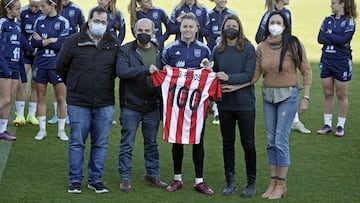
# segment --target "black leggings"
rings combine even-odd
[[[195,168],[196,179],[197,178],[202,178],[203,176],[203,170],[204,154],[203,137],[203,133],[202,131],[201,139],[199,144],[194,144],[193,147],[192,151],[193,161]],[[172,148],[173,164],[174,170],[174,174],[182,174],[182,164],[184,152],[184,145],[182,144],[173,144]]]

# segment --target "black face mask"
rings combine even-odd
[[[225,37],[231,40],[235,39],[239,34],[239,31],[233,28],[228,28],[224,30],[224,33]]]
[[[151,38],[152,37],[148,34],[144,33],[139,33],[141,34],[137,34],[137,39],[140,43],[144,45],[150,42]]]

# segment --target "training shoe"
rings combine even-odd
[[[26,124],[26,121],[24,116],[22,116],[16,112],[15,111],[16,117],[13,121],[13,124],[16,126],[21,126]]]
[[[0,139],[8,140],[9,141],[15,141],[16,139],[16,137],[8,132],[9,131],[5,131],[2,133],[0,133]]]
[[[26,121],[26,122],[31,124],[34,125],[39,125],[38,118],[37,120],[36,116],[27,116]]]
[[[68,114],[67,114],[65,118],[65,124],[70,124],[70,122]]]
[[[198,184],[194,184],[194,186],[193,186],[195,191],[208,195],[213,195],[214,193],[212,189],[207,186],[204,182]]]
[[[339,125],[336,129],[335,136],[339,137],[343,137],[344,135],[344,129],[340,126]]]
[[[114,119],[112,122],[112,125],[118,124],[117,123]]]
[[[292,129],[301,133],[308,134],[312,133],[311,132],[310,130],[305,127],[301,121],[300,121],[293,123],[292,128]]]
[[[81,183],[77,182],[76,182],[69,184],[68,193],[80,194],[82,192],[81,189]]]
[[[119,191],[126,192],[131,192],[131,188],[130,181],[128,180],[125,180],[121,181],[119,189],[121,190]]]
[[[66,135],[65,130],[59,130],[58,134],[58,138],[61,140],[65,141],[69,140],[68,136]]]
[[[88,189],[90,189],[96,192],[97,193],[105,193],[109,192],[109,191],[105,185],[101,182],[97,182],[99,183],[92,184],[88,184]]]
[[[220,116],[215,116],[213,121],[212,122],[213,125],[219,125],[220,124],[219,117]]]
[[[167,184],[161,181],[159,177],[153,177],[146,175],[145,175],[143,179],[145,183],[152,185],[153,187],[160,188],[166,188],[167,186]]]
[[[324,135],[328,133],[332,132],[332,128],[328,125],[323,125],[325,126],[321,129],[317,131],[317,134],[322,135]]]
[[[39,141],[44,139],[47,135],[47,132],[44,130],[40,130],[34,138],[35,140],[39,140]]]
[[[182,188],[183,184],[183,181],[177,180],[172,180],[171,184],[166,187],[166,190],[169,192],[173,192],[181,188]]]
[[[58,122],[58,118],[56,114],[54,114],[52,118],[49,120],[48,119],[48,124],[56,124]]]
[[[252,184],[247,184],[243,191],[242,192],[241,196],[244,197],[250,197],[254,196],[256,192],[255,185],[254,183],[250,183]]]

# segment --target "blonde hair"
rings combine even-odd
[[[181,8],[186,2],[186,0],[180,0],[179,4],[177,4],[176,9],[177,10],[181,9]],[[195,0],[195,5],[200,8],[204,7],[197,1],[199,0]]]
[[[277,3],[281,0],[266,0],[265,3],[265,8],[267,8],[267,11],[270,12],[274,10],[275,8],[276,3]]]
[[[130,15],[130,24],[132,28],[134,27],[136,22],[138,19],[137,20],[137,15],[136,10],[137,12],[138,7],[137,3],[139,3],[143,0],[130,0],[130,2],[128,6],[128,12]]]
[[[339,0],[339,3],[344,3],[344,13],[347,19],[353,18],[354,19],[358,18],[357,17],[356,5],[354,0]]]

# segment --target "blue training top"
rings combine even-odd
[[[318,36],[318,43],[323,44],[322,51],[322,57],[325,58],[335,60],[347,58],[352,60],[352,52],[350,44],[355,31],[355,23],[353,19],[348,19],[343,15],[338,19],[335,18],[335,15],[332,15],[325,18],[321,26]]]
[[[188,45],[184,41],[176,40],[170,44],[163,50],[162,59],[162,65],[169,65],[172,67],[176,67],[188,69],[200,69],[200,64],[203,58],[208,58],[210,61],[211,53],[209,48],[201,42],[197,40],[195,40]]]
[[[71,2],[66,6],[64,6],[61,12],[61,15],[66,18],[69,22],[70,27],[69,30],[69,35],[71,35],[78,32],[78,31],[85,22],[85,19],[82,11],[80,7],[72,2]]]
[[[33,47],[38,48],[37,53],[34,59],[34,68],[45,69],[55,69],[56,61],[57,56],[63,43],[65,39],[69,34],[69,21],[62,16],[57,15],[52,17],[41,15],[35,22],[34,28],[34,32],[40,35],[43,39],[54,38],[58,38],[57,42],[48,45],[44,47],[42,43],[43,40],[37,40],[32,37],[31,39],[31,43]]]

